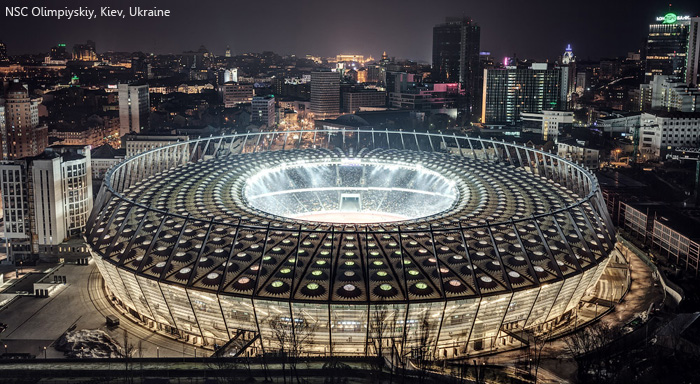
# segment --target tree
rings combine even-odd
[[[535,383],[537,382],[538,374],[543,352],[544,348],[549,342],[551,335],[551,330],[541,333],[537,334],[531,333],[529,338],[528,349],[527,349],[530,371]],[[534,373],[531,372],[534,367]]]
[[[595,382],[605,382],[609,381],[609,374],[614,371],[612,359],[612,350],[607,346],[613,341],[618,338],[621,334],[619,327],[610,325],[602,322],[598,322],[583,329],[573,334],[565,339],[566,347],[567,350],[575,360],[578,366],[578,374],[582,381]]]
[[[127,330],[124,330],[123,335],[123,347],[119,348],[118,353],[119,357],[123,359],[125,365],[124,378],[126,383],[133,383],[133,377],[131,377],[130,368],[131,360],[136,353],[140,353],[141,349],[141,344],[139,341],[139,347],[137,347],[132,343],[129,342],[129,336]]]
[[[291,318],[283,316],[271,316],[267,321],[272,330],[274,339],[277,343],[279,349],[278,354],[282,359],[282,373],[284,382],[286,383],[286,364],[289,363],[292,374],[296,378],[297,384],[301,383],[297,368],[298,359],[303,353],[308,345],[313,343],[313,336],[317,328],[316,324],[311,322],[306,316],[300,313],[298,317]]]

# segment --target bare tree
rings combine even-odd
[[[216,376],[217,382],[221,384],[228,384],[233,383],[240,382],[240,378],[236,377],[231,373],[239,368],[236,358],[224,357],[219,357],[214,359],[207,362],[209,368],[215,371],[217,375]]]
[[[418,375],[421,383],[425,380],[426,374],[434,359],[434,352],[432,348],[435,342],[435,337],[429,315],[429,311],[425,311],[418,323],[417,336],[417,344],[413,350],[413,357],[419,370]]]
[[[316,324],[311,322],[305,315],[299,313],[299,317],[290,318],[282,316],[272,317],[268,319],[268,323],[273,332],[273,336],[279,347],[278,355],[282,360],[282,374],[284,383],[286,383],[286,364],[288,363],[290,367],[291,373],[296,379],[297,383],[301,383],[297,368],[298,360],[302,355],[306,349],[313,341],[313,336],[317,328]]]
[[[389,326],[388,315],[388,310],[383,306],[375,306],[370,315],[368,330],[369,337],[367,341],[368,345],[368,349],[367,354],[368,356],[372,354],[377,357],[378,360],[383,359],[385,354],[384,346]]]
[[[577,363],[579,371],[579,377],[594,382],[605,382],[609,380],[608,376],[611,371],[611,350],[606,346],[621,335],[619,327],[613,326],[602,322],[598,322],[575,333],[565,339],[567,351],[570,353]]]
[[[546,345],[548,345],[551,337],[551,329],[541,333],[530,333],[528,339],[529,343],[527,348],[528,362],[529,369],[535,383],[537,382],[539,370],[542,358],[542,353]],[[534,368],[534,374],[532,371]]]
[[[132,343],[129,342],[129,336],[127,330],[124,330],[123,335],[123,343],[122,347],[118,351],[118,356],[123,360],[125,365],[124,378],[124,383],[133,383],[133,378],[131,375],[130,370],[131,360],[137,352],[140,353],[141,349],[141,344],[139,341],[139,346],[137,347]]]

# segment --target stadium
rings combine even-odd
[[[594,287],[608,263],[615,241],[614,230],[595,177],[578,165],[541,150],[505,142],[438,133],[362,130],[318,130],[249,133],[178,142],[127,159],[108,172],[89,221],[86,238],[108,291],[117,304],[148,325],[201,345],[223,347],[232,355],[289,354],[309,356],[354,355],[363,356],[420,354],[443,358],[455,358],[520,346],[523,340],[571,324],[583,296]]]

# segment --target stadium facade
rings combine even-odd
[[[322,130],[298,132],[251,133],[180,142],[129,158],[110,171],[96,201],[86,236],[97,265],[114,300],[147,324],[199,344],[225,346],[236,353],[322,355],[426,354],[448,358],[512,347],[522,340],[572,323],[582,297],[593,288],[606,267],[615,242],[614,230],[595,177],[581,166],[536,149],[502,142],[451,135],[393,131]]]

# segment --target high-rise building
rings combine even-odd
[[[48,128],[44,125],[39,125],[39,118],[38,107],[41,102],[41,98],[30,98],[27,87],[15,80],[8,88],[5,100],[0,100],[0,104],[4,104],[4,122],[0,118],[0,128],[2,128],[2,159],[15,159],[39,155],[48,145]]]
[[[225,57],[230,58],[231,56],[231,51],[230,46],[227,45],[225,53]]]
[[[49,148],[38,156],[18,160],[4,161],[0,166],[0,182],[3,186],[2,196],[5,237],[9,240],[11,249],[9,254],[13,261],[26,258],[31,254],[60,252],[60,247],[56,247],[70,237],[80,234],[85,227],[93,205],[91,165],[89,147],[77,146],[60,146]]]
[[[561,70],[561,96],[560,96],[562,108],[568,108],[572,100],[572,96],[575,89],[575,81],[576,61],[570,44],[568,44],[563,55],[562,56],[560,64]]]
[[[8,56],[7,55],[6,46],[1,40],[0,43],[0,63],[3,62],[8,62],[9,60]]]
[[[432,80],[437,83],[461,83],[466,93],[467,104],[470,108],[470,114],[479,108],[480,65],[480,28],[474,21],[467,17],[457,18],[447,17],[445,23],[437,25],[433,28],[433,55]]]
[[[646,112],[654,110],[674,111],[683,112],[700,112],[700,87],[686,83],[672,82],[670,76],[656,75],[651,83],[640,85],[640,110]]]
[[[275,99],[273,95],[267,95],[265,96],[257,96],[253,97],[251,105],[251,122],[255,124],[265,125],[269,128],[275,126]]]
[[[687,64],[685,82],[700,86],[700,17],[694,17],[690,19],[688,39],[688,60]]]
[[[665,16],[656,18],[656,23],[650,24],[646,47],[646,60],[645,81],[650,83],[655,75],[666,75],[674,77],[678,81],[683,81],[691,83],[697,83],[698,77],[698,61],[700,57],[700,50],[699,31],[700,17],[680,16],[668,12]]]
[[[149,89],[148,85],[140,85],[118,84],[119,105],[120,127],[119,133],[120,137],[132,132],[138,133],[143,129],[148,128],[148,123],[150,107],[149,93]]]
[[[51,52],[50,55],[51,59],[58,60],[66,60],[70,58],[66,50],[66,44],[64,43],[60,43],[55,46],[51,48]]]
[[[311,98],[310,96],[311,111],[315,116],[316,119],[325,119],[337,117],[340,113],[340,75],[338,72],[324,71],[315,71],[311,73]]]
[[[533,63],[530,67],[522,68],[511,66],[501,69],[484,69],[482,120],[484,124],[494,126],[506,126],[515,125],[521,122],[521,113],[525,112],[534,113],[561,108],[561,68],[551,68],[547,63]]]
[[[219,87],[225,108],[232,108],[239,104],[250,103],[252,100],[254,95],[253,84],[246,84],[231,82],[227,82]]]

